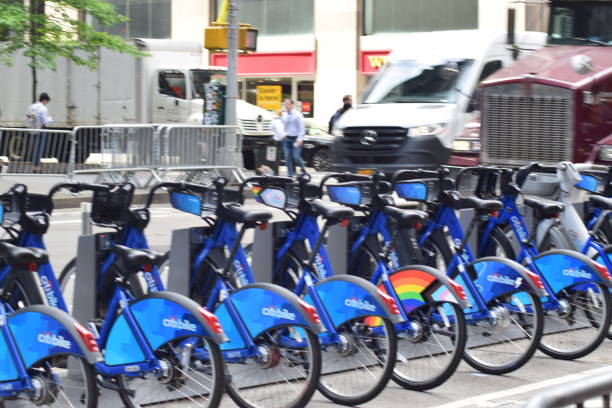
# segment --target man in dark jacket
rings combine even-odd
[[[328,132],[331,134],[333,129],[334,123],[348,110],[352,108],[352,96],[350,95],[345,95],[342,100],[343,102],[343,106],[334,113],[329,122],[329,128]]]

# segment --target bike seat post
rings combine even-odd
[[[326,241],[327,235],[329,228],[333,222],[327,219],[318,237],[316,242],[309,255],[309,257],[305,264],[309,269],[313,270],[316,256],[321,246]]]

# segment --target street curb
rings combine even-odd
[[[88,196],[80,196],[56,197],[53,199],[54,209],[66,209],[79,208],[82,202],[91,202],[92,198],[89,194]],[[142,191],[144,192],[135,192],[133,198],[132,205],[144,205],[150,193]],[[162,203],[168,203],[167,192],[163,191],[158,191],[154,196],[153,203],[157,204]]]

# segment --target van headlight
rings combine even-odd
[[[344,130],[340,128],[334,128],[332,131],[332,135],[337,136],[343,136],[344,134]]]
[[[434,135],[438,135],[442,133],[446,130],[447,124],[443,123],[435,124],[425,125],[414,127],[409,128],[408,136],[414,137],[423,136]]]

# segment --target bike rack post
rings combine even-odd
[[[90,219],[92,204],[89,202],[81,202],[81,235],[87,235],[92,233],[92,225]]]
[[[257,282],[261,282],[272,283],[273,279],[274,261],[273,252],[274,254],[274,224],[270,223],[266,229],[255,229],[254,237],[251,267],[254,277]]]
[[[76,261],[76,272],[75,289],[73,295],[73,314],[76,319],[81,322],[89,322],[95,318],[96,296],[97,268],[96,258],[97,238],[97,234],[79,235],[78,244],[78,249]]]
[[[329,259],[334,274],[347,274],[348,264],[347,266],[348,236],[348,230],[350,229],[339,224],[337,224],[330,227],[326,246]]]
[[[186,229],[175,230],[172,232],[170,256],[169,263],[171,275],[168,276],[167,290],[175,292],[189,297],[189,285],[191,250],[191,243],[192,231],[198,228],[190,228]]]

